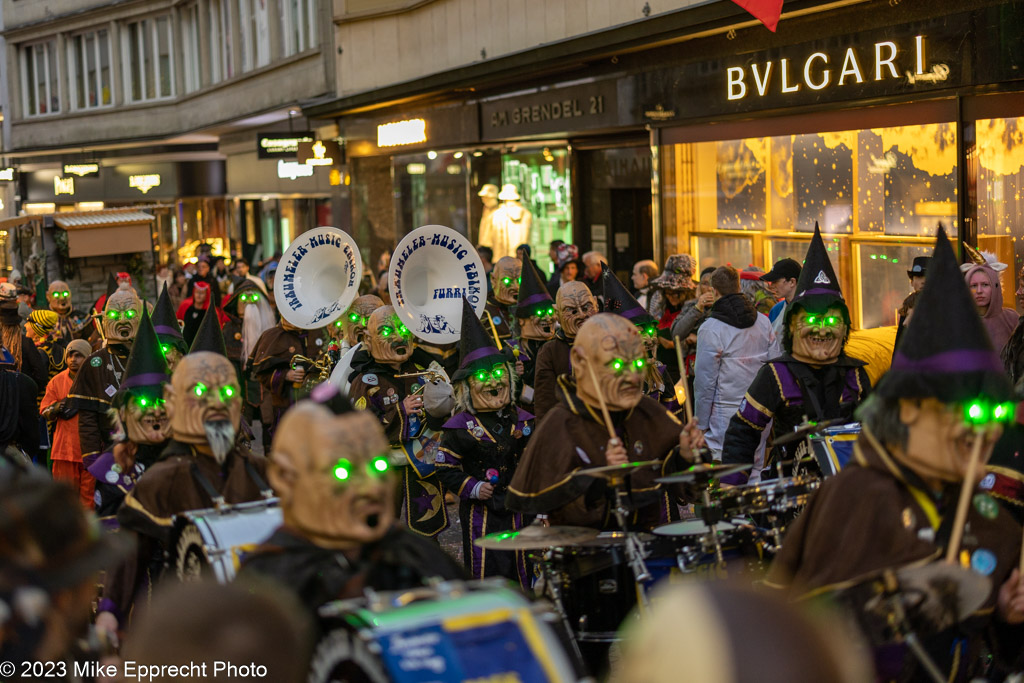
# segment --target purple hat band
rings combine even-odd
[[[181,328],[177,328],[165,325],[154,325],[154,331],[158,334],[172,335],[177,337],[184,338],[180,329]]]
[[[838,297],[841,300],[843,300],[842,294],[838,289],[815,288],[806,290],[799,295],[800,298],[815,295],[829,295]]]
[[[1003,368],[996,355],[993,351],[985,350],[954,350],[937,354],[921,359],[912,359],[897,350],[891,368],[896,371],[913,372],[925,372],[954,373],[988,371],[1003,373]]]
[[[525,299],[517,304],[517,308],[525,307],[531,305],[544,301],[551,301],[550,295],[546,293],[538,293],[529,296]]]
[[[153,386],[165,383],[169,379],[168,375],[161,373],[144,373],[137,375],[131,376],[121,383],[120,388],[127,389],[149,386]]]
[[[500,355],[499,350],[493,346],[485,346],[474,350],[466,355],[465,356],[460,364],[460,368],[465,368],[470,364],[478,360],[489,356]]]
[[[620,314],[623,317],[630,319],[648,313],[642,306],[638,306],[631,309]]]

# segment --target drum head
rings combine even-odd
[[[450,228],[437,225],[427,225],[419,228],[408,234],[399,244],[392,257],[389,278],[390,297],[398,315],[415,336],[425,341],[438,344],[457,342],[461,333],[462,298],[468,299],[478,317],[482,315],[486,304],[486,282],[482,264],[470,240]]]
[[[701,520],[696,519],[666,524],[653,529],[654,534],[660,536],[682,536],[686,537],[695,536],[703,536],[710,533],[710,528]],[[717,532],[729,531],[734,530],[736,527],[732,522],[722,521],[716,525]]]
[[[324,327],[342,315],[357,295],[362,273],[362,258],[354,237],[335,227],[319,227],[297,236],[286,249],[280,260],[274,284],[274,290],[277,307],[281,314],[289,323],[304,329],[315,329]]]

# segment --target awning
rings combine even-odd
[[[151,227],[154,216],[138,210],[128,209],[53,214],[53,223],[67,232],[68,254],[71,258],[139,252],[148,252],[152,250]]]
[[[55,214],[53,218],[54,224],[63,229],[70,230],[85,228],[95,228],[121,226],[136,224],[148,224],[154,219],[153,215],[140,211],[134,210],[122,211],[111,210],[107,211],[78,212],[61,214]]]

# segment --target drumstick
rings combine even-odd
[[[588,362],[587,366],[594,389],[598,397],[602,414],[609,434],[609,439],[617,439],[617,437],[604,398],[597,381],[596,375],[590,362]]]
[[[950,564],[958,564],[957,560],[970,501],[975,487],[973,482],[979,461],[983,437],[979,432],[975,437],[966,474],[962,485],[953,525],[951,537],[947,552],[946,562]]]
[[[680,337],[675,337],[674,339],[677,358],[680,370],[680,381],[684,394],[684,406],[687,418],[687,423],[692,422],[694,418],[693,407],[690,400],[688,385],[688,375],[682,354]]]

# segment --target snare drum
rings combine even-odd
[[[508,588],[504,580],[487,580],[474,582],[451,582],[405,591],[369,594],[366,598],[329,603],[320,609],[320,624],[325,635],[320,639],[312,660],[309,683],[352,681],[375,683],[463,682],[468,680],[562,682],[581,680],[580,664],[569,655],[557,632],[558,618],[540,603],[531,604],[522,594]]]
[[[820,484],[820,480],[814,477],[804,475],[764,481],[758,484],[721,489],[719,496],[719,505],[727,516],[739,516],[766,513],[781,513],[798,510],[806,504],[811,494]]]
[[[676,544],[676,561],[681,572],[696,573],[702,578],[712,579],[764,573],[764,554],[759,532],[744,520],[720,521],[715,525],[725,567],[724,573],[719,570],[714,546],[709,528],[702,519],[693,519],[664,525],[654,528],[653,534],[669,538]]]
[[[840,426],[827,428],[818,435],[814,435],[810,438],[815,459],[824,477],[835,476],[847,463],[852,457],[854,444],[859,436],[861,429],[860,423],[852,423]]]
[[[187,512],[175,517],[174,535],[170,547],[173,554],[171,566],[175,568],[178,578],[184,581],[210,576],[223,583],[233,580],[244,555],[266,540],[283,522],[282,513],[275,498],[222,507]]]

